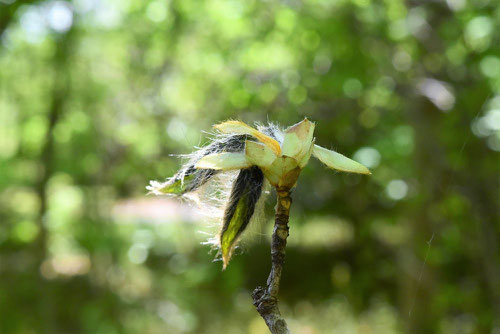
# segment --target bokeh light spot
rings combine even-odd
[[[379,151],[371,147],[364,147],[356,151],[353,157],[354,159],[369,168],[375,168],[379,165],[381,157]]]
[[[58,32],[64,32],[68,31],[71,27],[73,23],[73,13],[68,3],[61,1],[54,1],[50,6],[48,12],[47,19],[50,27]]]
[[[288,97],[291,103],[298,105],[301,104],[306,100],[307,96],[307,90],[305,87],[301,86],[296,86],[288,91]]]
[[[388,184],[386,188],[386,193],[388,197],[394,200],[400,200],[406,197],[408,192],[408,186],[406,182],[402,180],[391,180]]]
[[[359,80],[354,78],[349,78],[351,79],[346,80],[343,85],[343,91],[345,95],[351,98],[356,98],[360,96],[362,92],[363,88],[362,84]]]
[[[164,21],[167,16],[167,2],[165,1],[153,1],[148,4],[146,11],[146,14],[149,19],[154,22],[160,22]]]
[[[27,243],[28,243],[34,240],[38,234],[39,230],[38,226],[33,222],[31,221],[26,220],[20,222],[15,225],[12,231],[14,238],[22,242]]]
[[[500,58],[493,56],[488,56],[484,58],[483,58],[480,63],[480,69],[482,74],[487,77],[494,78],[499,76],[500,74]]]
[[[480,16],[472,19],[467,25],[465,29],[464,36],[466,42],[469,47],[476,51],[482,51],[488,48],[491,42],[491,35],[494,28],[492,20],[488,17],[484,16]]]
[[[141,264],[145,262],[148,256],[148,249],[145,245],[141,244],[135,244],[129,249],[128,253],[128,257],[131,262],[137,264]]]

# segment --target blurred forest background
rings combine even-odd
[[[147,196],[145,187],[151,179],[161,180],[175,173],[181,162],[168,154],[189,153],[193,146],[203,144],[212,124],[233,117],[247,122],[273,120],[288,126],[306,117],[316,122],[316,142],[366,164],[374,173],[370,177],[333,173],[314,161],[303,171],[293,195],[291,231],[281,292],[281,308],[294,333],[500,333],[500,158],[500,6],[496,0],[407,1],[397,0],[299,0],[277,1],[112,0],[38,1],[0,0],[0,333],[266,333],[266,327],[251,303],[252,288],[264,283],[270,268],[269,243],[274,200],[269,198],[264,221],[246,233],[242,247],[225,272],[203,243],[210,229],[193,208],[173,199]]]

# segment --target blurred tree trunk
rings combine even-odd
[[[435,324],[437,319],[432,317],[429,307],[431,302],[434,277],[433,269],[426,262],[428,252],[432,251],[432,246],[429,242],[435,230],[429,208],[441,198],[440,190],[443,183],[442,175],[445,168],[444,156],[432,127],[438,120],[431,118],[439,113],[429,103],[419,96],[412,97],[416,102],[413,109],[409,111],[408,119],[414,130],[415,136],[415,155],[416,175],[419,180],[419,192],[421,196],[421,203],[415,206],[415,211],[409,214],[413,218],[408,227],[410,232],[410,251],[404,255],[402,260],[408,262],[401,265],[406,268],[411,278],[404,283],[406,300],[404,310],[408,320],[408,333],[422,333],[432,331],[432,324]],[[435,317],[440,317],[436,313]]]
[[[36,188],[40,201],[40,206],[38,216],[38,224],[40,232],[34,244],[34,248],[36,263],[38,270],[38,290],[39,294],[38,303],[39,310],[38,315],[40,322],[43,326],[44,331],[48,333],[54,332],[55,320],[55,307],[50,284],[43,275],[42,270],[42,266],[48,255],[48,243],[49,233],[46,225],[48,210],[48,184],[55,171],[55,159],[56,157],[54,131],[64,111],[64,105],[69,93],[70,80],[69,76],[68,59],[71,54],[71,47],[73,43],[73,30],[69,30],[66,34],[55,36],[56,44],[54,55],[52,60],[53,74],[53,82],[50,105],[47,115],[47,129],[39,160],[41,164],[42,168],[38,184]]]
[[[470,226],[470,232],[467,237],[477,247],[478,253],[471,256],[480,263],[484,271],[483,275],[489,294],[493,315],[496,319],[500,319],[500,265],[498,241],[498,232],[493,223],[498,220],[498,207],[495,198],[499,183],[494,175],[488,175],[488,161],[495,158],[482,141],[475,138],[471,132],[462,132],[463,138],[462,147],[447,148],[438,135],[442,128],[443,118],[448,116],[440,112],[429,102],[421,100],[410,113],[409,120],[415,130],[417,175],[420,180],[420,192],[425,192],[425,202],[416,207],[417,212],[413,213],[414,222],[410,227],[413,238],[412,248],[419,247],[440,229],[432,217],[431,210],[422,210],[422,208],[432,209],[436,204],[444,201],[455,187],[471,202],[471,210],[469,218],[472,222],[477,222],[477,226]],[[430,325],[439,323],[439,318],[433,319],[429,306],[432,301],[433,277],[432,268],[428,265],[422,267],[422,262],[415,264],[411,270],[416,280],[409,287],[413,293],[407,294],[411,315],[409,319],[410,333],[421,333],[431,329]],[[460,167],[450,165],[447,158],[450,149],[460,151],[462,156],[470,157],[465,159],[468,165]],[[466,131],[472,120],[465,113],[460,123],[466,126]],[[473,268],[474,263],[469,262],[461,265]],[[441,224],[455,224],[459,222],[445,221]],[[425,252],[417,251],[421,256],[425,256]],[[423,278],[418,281],[420,274]],[[462,233],[468,233],[462,229]],[[437,237],[439,243],[439,233]]]
[[[489,297],[495,319],[500,319],[500,249],[499,244],[500,232],[498,224],[500,220],[499,216],[500,212],[498,204],[498,190],[500,189],[497,168],[490,168],[489,162],[493,166],[500,167],[500,162],[498,158],[498,154],[488,149],[483,140],[473,137],[473,140],[464,143],[463,154],[469,158],[465,159],[467,165],[458,173],[457,178],[458,188],[461,193],[471,201],[473,221],[478,223],[470,229],[475,229],[477,237],[477,243],[479,252],[477,258],[484,272],[485,284],[489,291]],[[472,120],[465,119],[466,124],[470,124]]]

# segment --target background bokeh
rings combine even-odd
[[[303,172],[294,193],[289,243],[281,293],[281,309],[295,333],[500,333],[500,184],[500,6],[496,0],[407,1],[395,0],[298,0],[278,1],[110,0],[40,1],[0,0],[0,333],[266,333],[266,328],[251,303],[251,290],[265,281],[270,268],[269,243],[274,199],[270,195],[263,220],[248,231],[240,249],[225,272],[203,242],[212,229],[193,208],[174,199],[146,196],[145,187],[151,179],[161,180],[175,172],[181,162],[170,154],[187,153],[205,141],[212,124],[230,118],[248,122],[272,120],[288,126],[306,117],[316,122],[316,142],[366,164],[374,173],[370,177],[333,173],[314,161]]]

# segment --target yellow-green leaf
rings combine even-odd
[[[247,226],[254,212],[256,204],[261,194],[264,177],[262,171],[255,166],[250,168],[241,170],[233,185],[230,197],[224,215],[223,225],[220,236],[220,246],[222,254],[224,268],[226,267],[231,257],[234,248],[241,234]]]
[[[230,259],[233,250],[242,229],[242,227],[245,222],[248,210],[248,206],[246,200],[246,196],[242,196],[239,200],[237,204],[236,209],[231,219],[227,225],[227,229],[222,232],[221,237],[221,249],[224,269],[225,269]]]
[[[240,121],[227,121],[216,125],[213,127],[224,133],[228,133],[245,135],[250,135],[254,137],[266,145],[277,155],[281,155],[281,151],[280,144],[274,139],[264,134],[252,127]]]
[[[154,181],[151,181],[150,186],[146,188],[152,192],[152,193],[157,194],[171,194],[180,195],[184,193],[188,187],[195,177],[196,175],[192,174],[184,177],[184,179],[172,179],[166,182],[162,183]]]

